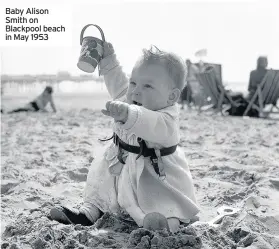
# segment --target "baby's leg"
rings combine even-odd
[[[95,160],[91,166],[87,176],[87,182],[84,191],[84,203],[82,207],[78,210],[70,209],[65,207],[55,208],[52,209],[50,214],[52,219],[56,220],[60,222],[73,224],[92,225],[102,216],[103,212],[115,212],[120,208],[117,201],[116,186],[116,177],[110,174],[109,170],[108,170],[110,162],[106,160],[105,156]]]
[[[100,210],[94,205],[90,203],[86,203],[86,201],[81,208],[78,210],[82,213],[94,224],[102,215],[104,213]]]

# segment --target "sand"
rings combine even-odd
[[[69,104],[61,105],[58,113],[24,113],[8,115],[4,114],[1,118],[1,228],[2,237],[1,248],[37,248],[153,248],[250,248],[279,248],[279,122],[271,120],[218,116],[209,112],[199,115],[194,111],[184,111],[181,115],[181,145],[189,162],[195,185],[197,199],[201,209],[199,216],[200,220],[188,226],[182,226],[179,232],[172,234],[166,231],[153,232],[137,227],[135,223],[127,218],[106,214],[92,227],[84,227],[80,225],[64,225],[48,219],[49,211],[52,206],[59,204],[77,207],[82,203],[82,194],[90,164],[101,152],[107,144],[97,140],[111,134],[111,120],[101,114],[100,110],[88,107],[83,98],[74,99],[82,105],[73,107]],[[241,209],[234,217],[225,217],[220,225],[212,226],[207,222],[217,216],[217,209],[224,205]]]

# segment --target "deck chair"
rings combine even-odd
[[[273,108],[275,107],[275,108],[279,109],[276,104],[279,98],[279,70],[274,70],[270,70],[269,69],[261,82],[257,87],[257,89],[255,93],[252,97],[244,113],[244,116],[246,116],[249,110],[253,107],[253,108],[258,110],[260,114],[261,117],[268,117],[272,112],[275,113],[279,113],[277,112],[273,112]],[[272,108],[267,112],[264,111],[264,107],[268,104],[272,104]]]
[[[226,104],[230,106],[238,107],[240,104],[236,101],[233,100],[232,97],[227,90],[225,90],[224,86],[220,80],[217,76],[215,71],[213,67],[208,67],[205,71],[200,73],[196,74],[196,76],[198,80],[203,87],[206,94],[211,98],[212,106],[215,109],[223,115],[224,114],[223,105]]]

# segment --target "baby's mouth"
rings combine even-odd
[[[138,102],[134,101],[133,100],[133,104],[140,106],[142,106],[142,104]]]

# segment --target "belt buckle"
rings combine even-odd
[[[143,145],[143,139],[139,137],[137,139],[138,144],[139,142],[140,147],[140,151],[137,157],[136,156],[136,160],[141,156],[143,155],[143,148],[144,150]]]
[[[156,165],[158,169],[158,171],[159,179],[164,180],[166,178],[166,174],[164,169],[164,165],[162,160],[161,155],[160,149],[154,149],[155,153],[157,158],[154,158],[153,160]]]
[[[123,159],[123,156],[124,152],[123,151],[121,147],[120,149],[120,145],[119,140],[117,144],[118,150],[117,158],[122,164],[126,164],[125,163]]]

